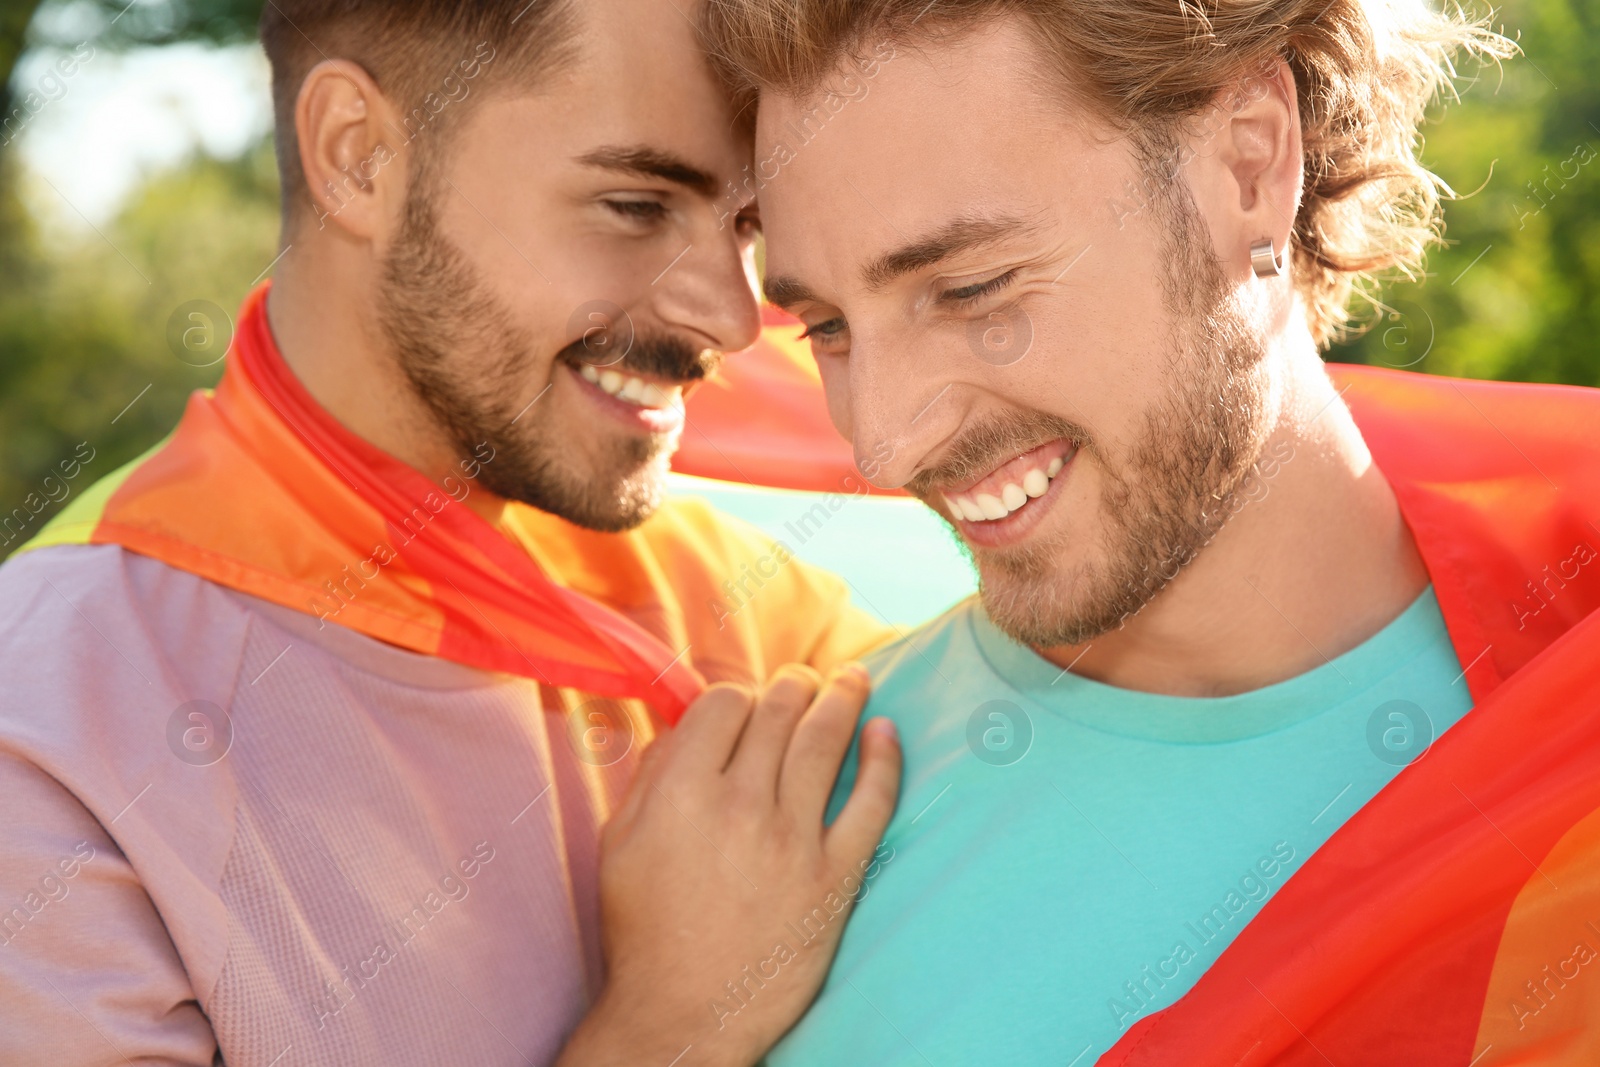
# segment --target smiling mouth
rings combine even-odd
[[[576,369],[581,377],[617,400],[643,409],[664,410],[683,406],[684,388],[681,384],[662,384],[610,369],[600,369],[582,362]]]
[[[959,490],[946,489],[940,493],[951,516],[973,524],[998,523],[1018,513],[1049,492],[1052,483],[1062,472],[1078,450],[1067,440],[1057,439],[1039,446],[1002,464]]]

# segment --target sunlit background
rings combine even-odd
[[[276,257],[277,199],[266,61],[252,39],[260,2],[232,0],[0,0],[0,68],[8,77],[0,117],[0,558],[17,548],[62,506],[60,482],[44,480],[64,460],[93,453],[69,494],[157,444],[174,425],[190,391],[213,384],[222,369],[179,358],[168,341],[169,322],[182,304],[203,300],[232,311]],[[1332,358],[1472,377],[1600,385],[1600,0],[1517,0],[1496,12],[1495,21],[1526,53],[1502,68],[1464,69],[1460,100],[1439,105],[1426,132],[1425,161],[1463,197],[1446,208],[1448,245],[1430,258],[1427,277],[1386,288],[1386,305],[1367,309],[1368,332],[1337,350]]]

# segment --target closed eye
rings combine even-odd
[[[808,327],[797,340],[805,340],[819,337],[824,338],[834,337],[844,329],[846,325],[845,320],[841,317],[836,317]]]
[[[633,221],[656,221],[665,216],[667,209],[664,204],[653,200],[624,200],[608,199],[603,201],[608,208],[620,216]]]
[[[1013,269],[989,281],[947,290],[938,295],[938,302],[957,305],[969,304],[1003,289],[1014,281],[1017,272]]]

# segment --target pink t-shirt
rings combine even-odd
[[[112,547],[73,547],[30,551],[0,569],[0,1032],[0,1063],[73,1067],[135,1063],[211,1065],[218,1052],[231,1067],[378,1064],[531,1064],[551,1061],[595,994],[600,977],[596,878],[598,834],[654,730],[639,707],[598,741],[584,716],[550,712],[565,696],[528,681],[408,653]]]

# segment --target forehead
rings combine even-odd
[[[715,82],[696,34],[703,0],[575,0],[572,5],[581,55],[574,73],[590,87],[612,85],[623,95],[649,98],[651,90],[667,96],[686,90],[693,94],[703,87],[714,87]]]
[[[728,95],[714,75],[697,36],[696,23],[704,0],[577,0],[572,5],[577,20],[574,57],[540,85],[534,94],[515,100],[536,150],[570,148],[575,154],[598,144],[650,144],[665,148],[728,179],[748,162],[748,139],[738,136]]]
[[[757,170],[778,171],[759,192],[771,273],[839,273],[845,262],[860,263],[958,217],[977,215],[1034,215],[1096,185],[1114,165],[1113,137],[1056,87],[1054,68],[1042,63],[1035,42],[1018,19],[1006,19],[936,42],[895,46],[894,55],[870,75],[844,65],[818,92],[801,98],[770,94],[761,97],[755,148]]]

